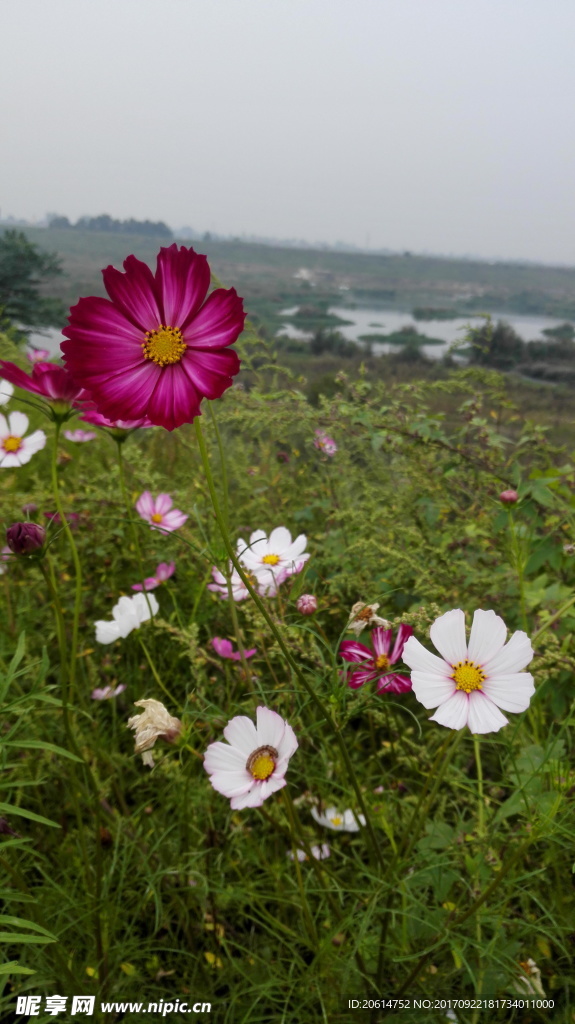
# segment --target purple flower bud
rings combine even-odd
[[[13,553],[21,555],[29,555],[39,551],[43,547],[46,537],[46,532],[44,528],[34,523],[24,522],[14,524],[7,529],[6,536],[8,546]]]
[[[302,614],[307,615],[313,614],[317,609],[317,598],[312,594],[303,594],[298,599],[296,603],[297,610]]]
[[[499,497],[500,501],[504,503],[509,505],[517,503],[519,497],[518,493],[514,490],[509,489],[504,491],[500,493]]]

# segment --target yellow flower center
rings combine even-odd
[[[250,756],[246,764],[246,768],[256,780],[262,781],[268,778],[275,770],[278,753],[275,748],[266,745],[256,749]]]
[[[5,451],[9,453],[16,452],[22,447],[22,438],[15,436],[9,436],[3,440],[2,445]]]
[[[452,665],[454,671],[451,678],[455,680],[457,690],[462,690],[469,694],[472,690],[482,689],[482,684],[486,677],[482,669],[473,662],[466,660]]]
[[[343,818],[339,816],[335,816],[331,818],[332,825],[333,825],[337,827],[341,826],[343,823]]]
[[[160,524],[162,521],[163,517],[162,515],[158,513],[154,513],[151,517],[151,522],[155,523],[156,524]]]
[[[144,359],[150,359],[160,366],[164,366],[176,363],[180,361],[187,347],[183,339],[180,329],[165,325],[160,325],[157,330],[145,333],[146,340],[142,344]]]
[[[262,563],[270,565],[277,565],[280,560],[279,556],[275,554],[268,554],[263,556]]]
[[[385,654],[381,654],[376,658],[375,665],[377,669],[387,669],[390,665],[389,658]]]

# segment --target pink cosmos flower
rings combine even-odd
[[[263,530],[254,531],[250,536],[248,544],[240,538],[237,542],[237,558],[250,572],[255,573],[265,579],[274,579],[278,585],[290,575],[300,572],[310,555],[304,552],[308,538],[302,533],[293,541],[289,530],[282,526],[274,528],[268,537]]]
[[[114,688],[109,685],[102,688],[95,688],[91,694],[91,699],[96,700],[105,700],[115,698],[126,689],[126,684],[120,684]]]
[[[170,495],[166,493],[160,493],[155,500],[149,491],[144,491],[136,502],[135,507],[141,517],[150,524],[151,529],[156,529],[164,533],[172,532],[180,528],[188,520],[188,515],[176,509],[172,509],[173,501]]]
[[[230,799],[232,809],[261,806],[267,797],[286,785],[285,776],[290,758],[298,748],[298,742],[290,725],[271,709],[259,705],[257,709],[257,725],[245,716],[237,716],[230,720],[224,730],[224,736],[228,743],[216,742],[209,745],[204,757],[204,767],[215,790]]]
[[[168,563],[160,563],[157,567],[155,575],[145,579],[143,584],[139,583],[132,585],[131,589],[138,591],[149,591],[154,589],[170,578],[175,573],[175,561]]]
[[[0,374],[11,383],[50,402],[62,402],[70,405],[89,398],[81,386],[74,383],[66,368],[53,363],[38,362],[33,365],[31,375],[27,374],[13,363],[0,360]]]
[[[317,429],[315,432],[314,445],[315,447],[329,457],[333,457],[337,451],[338,447],[335,441],[321,429]]]
[[[409,677],[388,671],[392,665],[401,659],[405,643],[413,633],[413,628],[402,623],[399,627],[393,648],[391,647],[392,639],[392,630],[376,626],[372,631],[373,650],[356,640],[343,641],[338,652],[348,662],[362,663],[363,668],[350,674],[347,679],[348,687],[359,688],[365,683],[378,679],[376,693],[388,692],[401,693],[409,691],[413,685]]]
[[[467,725],[472,733],[480,734],[499,731],[508,721],[499,709],[516,713],[526,710],[535,689],[532,675],[521,671],[533,658],[532,644],[524,631],[516,631],[506,644],[507,629],[504,622],[494,611],[475,610],[469,642],[466,641],[465,618],[462,610],[456,608],[439,617],[430,627],[430,638],[442,657],[432,654],[412,635],[404,645],[403,660],[412,670],[412,685],[415,696],[427,708],[438,708],[431,719],[448,728],[459,730]]]
[[[276,574],[269,572],[262,573],[254,572],[244,569],[245,573],[260,596],[265,597],[276,597],[279,586],[288,578],[288,573],[284,572]],[[237,602],[244,600],[250,596],[249,592],[239,574],[230,561],[229,568],[231,576],[231,588],[233,600]],[[212,567],[212,575],[214,582],[208,585],[207,589],[220,595],[223,601],[228,598],[228,589],[225,577],[216,567]]]
[[[77,429],[73,431],[67,430],[63,431],[64,437],[68,440],[74,443],[83,443],[88,442],[96,438],[97,434],[92,431],[85,431],[81,429]]]
[[[44,362],[49,360],[51,355],[50,351],[46,349],[33,349],[27,353],[27,357],[31,363],[36,364],[34,363]]]
[[[24,413],[16,411],[9,414],[7,419],[3,414],[0,414],[0,468],[20,467],[29,462],[33,455],[44,447],[46,443],[46,435],[43,430],[38,430],[25,437],[29,424],[29,419]]]
[[[210,283],[210,271],[206,257],[184,247],[173,246],[160,249],[155,276],[148,266],[131,254],[124,262],[124,274],[109,265],[103,272],[104,283],[110,299],[94,297],[82,298],[70,311],[69,326],[62,330],[67,339],[60,345],[65,362],[75,380],[90,391],[99,411],[111,419],[137,419],[147,417],[154,423],[171,430],[199,416],[202,398],[218,398],[232,383],[232,377],[239,371],[240,363],[236,352],[227,350],[242,333],[245,316],[241,299],[234,289],[217,289],[207,296]]]
[[[141,428],[154,426],[147,417],[139,419],[133,420],[118,419],[120,420],[111,420],[94,409],[90,409],[88,404],[80,418],[80,419],[90,424],[116,430],[124,430],[129,431]]]
[[[241,656],[239,651],[233,651],[233,645],[229,639],[214,637],[211,641],[213,648],[220,657],[237,661],[241,661]],[[244,650],[244,655],[246,659],[256,654],[257,649]]]

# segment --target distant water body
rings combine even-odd
[[[335,328],[348,340],[357,342],[361,335],[394,333],[405,327],[415,327],[420,333],[442,340],[442,345],[421,345],[422,353],[434,359],[440,358],[454,342],[463,341],[468,325],[480,327],[484,321],[481,317],[473,316],[448,320],[435,320],[429,321],[415,320],[411,314],[371,307],[349,309],[344,307],[335,306],[329,308],[329,312],[351,323],[339,325]],[[542,330],[555,327],[566,321],[557,318],[491,313],[494,325],[500,318],[510,325],[524,341],[547,340]],[[63,337],[58,329],[49,329],[44,333],[35,333],[30,336],[30,342],[33,348],[46,348],[55,356],[59,355],[59,347]],[[287,322],[278,334],[292,338],[305,340],[309,338],[309,333],[302,331]],[[373,350],[376,355],[397,352],[400,346],[379,342],[373,342]],[[294,313],[295,308],[284,312]]]
[[[432,359],[440,358],[454,342],[463,342],[467,326],[481,327],[484,322],[483,317],[473,316],[448,320],[416,321],[411,314],[371,307],[349,308],[334,306],[327,311],[351,323],[334,326],[348,340],[357,342],[361,335],[395,333],[405,327],[416,328],[419,333],[442,340],[442,345],[422,345],[420,350]],[[501,319],[510,325],[524,341],[549,340],[541,333],[545,329],[556,327],[565,322],[556,318],[493,313],[491,317],[494,325]],[[290,323],[286,323],[279,333],[290,338],[305,340],[309,338],[310,334],[295,327]],[[401,346],[373,341],[373,352],[377,355],[398,351]],[[296,308],[284,311],[294,313]]]

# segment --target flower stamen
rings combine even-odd
[[[278,756],[278,751],[271,746],[266,745],[256,749],[249,757],[246,764],[246,768],[255,779],[262,782],[271,776],[275,769]]]
[[[11,435],[3,439],[2,446],[6,452],[11,453],[19,451],[22,446],[22,438],[12,435]]]
[[[164,366],[180,362],[187,346],[183,339],[181,329],[161,324],[155,331],[145,331],[145,340],[142,344],[144,358],[152,360],[159,366]]]
[[[159,524],[162,522],[163,518],[162,514],[158,513],[153,513],[150,518],[151,522],[156,523],[154,524]]]
[[[375,661],[375,668],[384,670],[390,667],[390,662],[388,656],[384,654],[380,654]]]
[[[482,689],[482,684],[486,677],[484,671],[474,663],[465,658],[465,660],[454,664],[452,667],[454,671],[451,677],[456,683],[456,689],[469,693],[474,690]]]
[[[277,565],[280,560],[279,556],[275,554],[266,554],[262,559],[262,563],[274,566]]]

